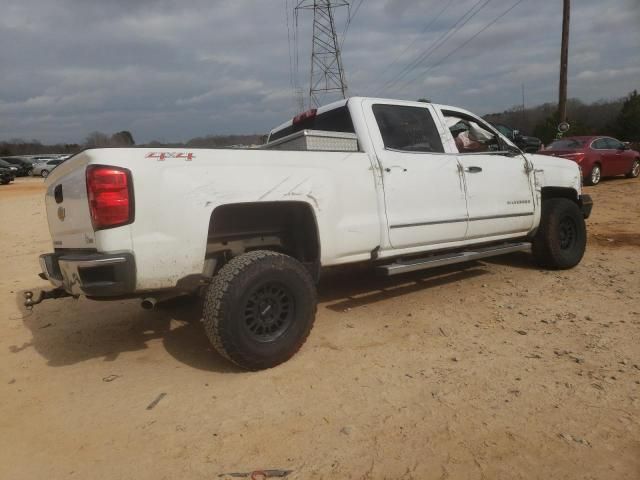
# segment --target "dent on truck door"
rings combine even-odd
[[[458,161],[455,155],[445,155],[440,134],[430,106],[420,106],[375,102],[371,102],[366,110],[372,138],[378,158],[382,167],[386,212],[390,242],[394,249],[464,240],[467,226],[467,209],[463,182]]]

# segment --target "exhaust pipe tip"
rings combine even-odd
[[[141,302],[141,307],[146,310],[153,310],[155,307],[157,302],[156,298],[150,297],[146,298],[144,298]]]

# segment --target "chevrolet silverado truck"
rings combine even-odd
[[[519,251],[530,251],[538,266],[554,269],[568,269],[581,262],[586,242],[585,220],[591,212],[592,200],[582,192],[580,167],[570,160],[524,153],[490,124],[468,111],[450,106],[384,99],[354,97],[306,112],[272,130],[265,145],[250,149],[204,149],[106,148],[85,150],[58,166],[46,179],[46,210],[54,251],[40,257],[41,275],[56,287],[35,297],[27,291],[25,305],[30,307],[46,298],[85,296],[93,300],[141,298],[145,308],[171,296],[199,293],[203,298],[203,323],[209,339],[221,355],[245,369],[256,370],[273,367],[293,357],[311,332],[316,310],[316,283],[324,270],[337,265],[364,263],[382,275],[392,275]]]

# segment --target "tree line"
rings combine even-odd
[[[16,138],[5,141],[0,141],[0,156],[10,156],[48,154],[52,153],[67,154],[72,154],[87,148],[118,147],[129,147],[137,145],[131,132],[124,130],[110,135],[97,131],[90,133],[85,139],[83,143],[72,143],[42,144],[38,139],[28,140]],[[193,138],[185,142],[165,142],[156,140],[137,146],[156,148],[166,147],[179,148],[221,148],[235,146],[244,146],[260,144],[264,143],[266,136],[257,134],[249,135],[211,135]]]
[[[568,119],[571,127],[566,136],[581,135],[608,135],[633,144],[635,148],[640,148],[640,95],[635,89],[627,97],[611,100],[603,100],[587,104],[578,99],[569,99],[568,104]],[[137,145],[130,131],[123,130],[110,135],[96,131],[89,134],[81,144],[65,143],[46,145],[37,140],[12,139],[8,141],[0,141],[0,156],[56,153],[67,154],[75,153],[85,148],[100,147],[125,147]],[[556,137],[559,118],[556,103],[547,103],[530,108],[513,107],[500,113],[494,113],[483,116],[488,121],[495,124],[504,124],[519,130],[524,134],[539,137],[546,145]],[[159,141],[153,141],[139,146],[155,147],[192,148],[222,148],[234,146],[245,146],[265,143],[266,136],[258,134],[250,135],[211,135],[193,138],[185,142],[170,143]],[[430,102],[426,98],[419,101]]]
[[[625,97],[608,101],[602,100],[588,104],[576,99],[570,99],[567,104],[568,122],[571,128],[564,136],[595,135],[606,135],[636,144],[640,142],[640,94],[635,90]],[[494,113],[483,116],[487,121],[497,124],[504,124],[519,130],[525,135],[532,135],[541,139],[544,144],[548,144],[556,137],[559,120],[559,115],[556,103],[547,103],[526,109],[515,107],[500,113]]]

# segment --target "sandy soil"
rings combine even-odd
[[[595,199],[587,254],[581,265],[571,271],[549,272],[534,268],[527,253],[387,280],[354,273],[331,277],[322,282],[317,322],[308,342],[296,357],[278,368],[254,374],[236,370],[211,350],[199,322],[198,308],[174,306],[150,312],[141,309],[137,301],[96,302],[68,299],[44,302],[29,314],[21,306],[23,291],[47,286],[38,276],[38,254],[51,251],[43,205],[41,179],[21,179],[0,189],[1,252],[0,299],[0,479],[212,479],[223,473],[271,469],[293,470],[288,478],[523,479],[640,479],[640,248],[640,180],[614,179],[587,190]],[[147,406],[164,393],[153,409]]]

